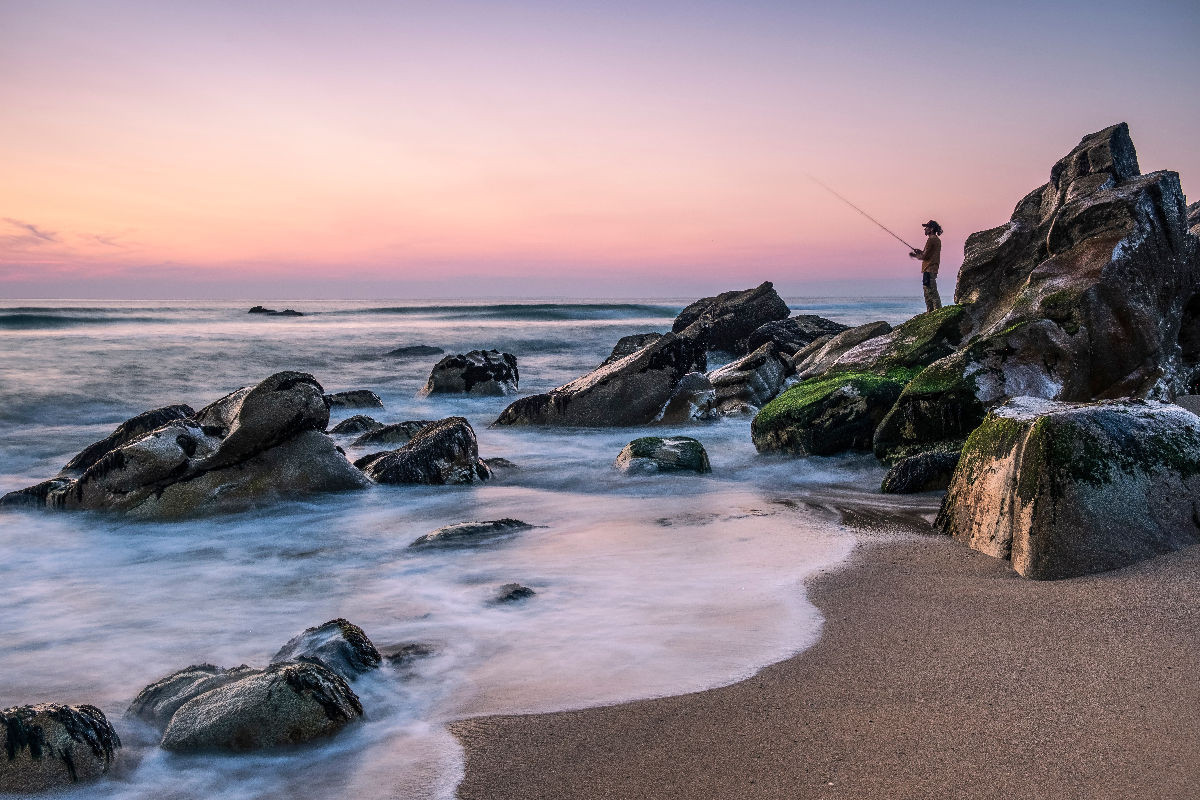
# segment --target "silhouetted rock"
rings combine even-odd
[[[506,518],[498,520],[479,522],[466,522],[441,527],[414,540],[409,546],[416,548],[428,547],[465,546],[494,541],[498,538],[506,537],[516,532],[531,529],[532,525],[516,519]]]
[[[643,437],[630,442],[619,454],[613,466],[625,474],[651,474],[661,472],[682,472],[709,473],[711,468],[707,454],[701,443],[691,437]]]
[[[360,675],[379,667],[382,659],[380,653],[361,628],[342,617],[315,627],[309,628],[286,643],[272,658],[272,663],[298,661],[319,663],[348,681],[352,681]]]
[[[719,350],[735,355],[742,355],[748,353],[747,340],[755,331],[768,322],[787,318],[790,313],[787,305],[779,296],[769,281],[752,289],[728,291],[714,297],[703,298],[686,307],[675,320],[672,331],[680,335],[686,331],[688,336],[706,345],[708,350]]]
[[[253,314],[260,314],[270,316],[285,316],[294,317],[305,316],[301,313],[293,309],[285,309],[281,311],[266,308],[260,305],[251,308],[248,313]]]
[[[752,352],[768,342],[773,342],[781,355],[790,358],[816,340],[824,336],[832,336],[847,330],[848,326],[814,315],[799,315],[790,318],[772,321],[761,325],[749,335],[746,348]]]
[[[121,745],[118,735],[100,710],[90,705],[47,704],[11,707],[0,711],[0,788],[0,793],[22,795],[69,787],[94,780],[107,773],[114,764]]]
[[[376,393],[369,390],[350,390],[326,395],[326,399],[330,408],[383,408],[383,403]]]
[[[74,457],[65,465],[60,474],[76,478],[106,454],[133,441],[171,421],[190,418],[196,413],[189,405],[179,404],[147,411],[122,423],[107,437],[89,446]]]
[[[72,479],[64,477],[56,477],[27,488],[8,492],[0,498],[0,507],[19,507],[42,508],[46,507],[51,494],[59,493],[72,485]]]
[[[445,352],[443,348],[425,345],[412,345],[408,346],[403,346],[389,351],[386,355],[391,357],[402,358],[424,357],[426,356],[439,355]]]
[[[450,417],[423,428],[403,448],[368,455],[356,461],[355,466],[379,483],[402,484],[462,484],[485,480],[490,476],[490,469],[479,459],[476,436],[468,421],[461,417]]]

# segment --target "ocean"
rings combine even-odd
[[[462,771],[461,753],[446,724],[476,715],[544,712],[696,691],[736,682],[809,646],[819,635],[821,618],[804,596],[804,579],[845,559],[857,539],[831,509],[843,497],[869,502],[885,472],[870,455],[802,459],[758,456],[751,443],[748,418],[657,429],[696,437],[706,446],[714,469],[710,476],[624,476],[611,467],[620,449],[647,429],[544,429],[488,427],[512,398],[418,397],[436,357],[396,358],[385,354],[404,345],[434,345],[449,353],[495,348],[518,356],[522,395],[544,391],[589,371],[627,334],[666,330],[689,298],[664,301],[274,302],[265,306],[298,309],[304,317],[248,315],[249,303],[0,301],[0,494],[55,476],[70,457],[132,415],[176,402],[197,407],[284,369],[311,372],[329,392],[368,388],[382,397],[384,409],[335,411],[332,421],[365,412],[382,422],[464,415],[476,429],[481,457],[505,457],[520,467],[492,482],[470,487],[373,487],[370,491],[265,503],[242,513],[164,523],[137,522],[104,514],[0,510],[0,578],[5,600],[0,625],[0,707],[42,702],[89,703],[101,707],[126,743],[121,768],[110,778],[68,794],[79,798],[451,798]],[[124,712],[142,686],[192,663],[262,666],[295,633],[338,616],[359,624],[381,649],[418,641],[434,651],[405,671],[386,667],[354,682],[366,717],[329,740],[255,755],[178,755],[159,750]],[[413,539],[447,523],[515,517],[539,526],[485,548],[421,551],[406,547]],[[788,299],[794,313],[814,313],[848,324],[904,321],[924,309],[917,299]],[[496,587],[512,581],[534,589],[536,596],[510,607],[487,604]]]

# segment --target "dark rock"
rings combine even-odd
[[[338,618],[306,630],[289,641],[272,657],[272,663],[296,661],[318,663],[351,682],[360,675],[380,667],[381,655],[372,642],[358,626],[342,618]]]
[[[32,507],[43,508],[47,506],[50,495],[61,492],[71,486],[73,482],[70,478],[59,477],[47,480],[28,488],[12,491],[0,497],[0,507]]]
[[[416,661],[433,656],[438,651],[435,647],[427,643],[409,642],[380,648],[384,659],[395,668],[403,670],[409,669]]]
[[[786,391],[762,408],[751,424],[752,439],[759,452],[783,452],[799,455],[830,455],[847,450],[871,450],[874,430],[899,396],[911,374],[902,371],[892,375],[881,375],[870,372],[848,372],[807,379]]]
[[[296,317],[305,316],[301,313],[293,309],[287,309],[280,311],[266,308],[260,305],[251,308],[248,313],[253,314],[260,314],[270,316],[281,316]]]
[[[353,464],[379,483],[402,484],[462,484],[485,480],[490,476],[490,469],[479,458],[475,433],[464,417],[450,417],[423,428],[403,448],[364,456]]]
[[[1066,578],[1123,567],[1141,560],[1200,542],[1200,417],[1177,406],[1136,401],[1070,404],[1020,397],[994,410],[968,439],[937,522],[940,530],[984,553],[1008,560],[1019,574],[1034,579]]]
[[[329,433],[337,435],[347,435],[360,434],[380,430],[386,426],[369,416],[358,414],[343,420],[331,428]]]
[[[791,365],[782,358],[774,342],[767,342],[751,353],[706,375],[714,388],[716,410],[723,415],[753,414],[779,394],[791,369]]]
[[[1187,206],[1187,225],[1190,233],[1195,236],[1200,236],[1200,201]]]
[[[252,670],[235,680],[191,698],[176,710],[165,730],[161,745],[166,750],[188,752],[219,750],[241,752],[302,743],[333,734],[362,715],[362,707],[358,697],[341,677],[320,664],[302,662],[274,664],[263,670]]]
[[[420,537],[413,541],[409,546],[414,548],[454,546],[454,547],[471,545],[493,541],[498,538],[506,537],[518,531],[530,529],[534,526],[516,519],[506,518],[498,520],[481,522],[466,522],[442,527]]]
[[[208,407],[197,415],[197,421],[205,425],[202,416],[219,417],[228,423],[228,432],[220,442],[217,451],[203,463],[203,469],[210,470],[236,464],[282,443],[304,431],[324,432],[328,424],[329,412],[325,402],[323,389],[313,376],[305,373],[285,371],[272,375],[245,393],[235,392],[225,407]]]
[[[693,472],[702,474],[711,472],[711,466],[706,452],[701,443],[691,437],[643,437],[630,442],[619,454],[614,465],[622,472],[628,474],[648,474],[662,472]]]
[[[253,314],[272,314],[277,312],[271,309],[268,309],[260,305],[256,305],[250,309],[248,313]]]
[[[165,729],[175,712],[187,701],[258,671],[244,665],[228,669],[209,664],[201,664],[187,667],[158,680],[141,690],[126,712],[127,716],[141,719],[161,731]]]
[[[664,424],[683,424],[691,422],[713,419],[719,416],[716,406],[717,392],[706,374],[693,372],[683,376],[677,385],[673,394],[662,412],[658,421]]]
[[[849,329],[848,326],[814,315],[798,315],[790,318],[768,322],[755,329],[747,339],[747,349],[752,352],[768,342],[774,343],[780,354],[789,358],[821,337],[835,335]]]
[[[408,346],[403,346],[390,351],[385,355],[393,357],[401,358],[422,357],[426,356],[439,355],[445,352],[443,348],[425,345],[412,345]]]
[[[490,603],[497,605],[514,603],[526,600],[536,595],[535,591],[522,585],[515,583],[510,583],[499,587]]]
[[[90,445],[69,461],[64,467],[61,474],[76,478],[106,454],[125,445],[171,421],[187,419],[197,413],[188,405],[178,404],[148,411],[138,415],[122,423],[108,437]]]
[[[934,450],[903,459],[893,466],[882,481],[881,492],[887,494],[906,494],[947,489],[961,454],[958,450]]]
[[[692,371],[703,371],[706,365],[706,356],[702,346],[689,338],[667,333],[635,353],[543,394],[520,398],[503,411],[494,425],[624,426],[647,424],[654,421],[670,399],[683,376]]]
[[[0,712],[0,750],[7,755],[0,763],[0,793],[26,795],[92,781],[107,773],[114,764],[121,742],[116,732],[100,710],[90,705],[39,704],[6,708]]]
[[[325,395],[329,408],[383,408],[383,403],[376,393],[369,390],[352,390]]]
[[[852,328],[835,335],[821,346],[811,351],[804,349],[793,358],[798,359],[803,355],[803,360],[794,360],[797,377],[804,378],[816,377],[831,371],[840,357],[867,341],[892,332],[892,326],[883,320]]]
[[[397,446],[402,446],[406,444],[421,430],[435,423],[437,421],[425,420],[417,420],[383,425],[368,431],[353,441],[350,447]]]
[[[651,333],[635,334],[622,337],[614,347],[610,355],[602,362],[601,367],[606,366],[638,351],[661,338],[663,334],[652,332]]]
[[[422,394],[461,393],[490,396],[503,396],[516,391],[520,382],[516,356],[493,349],[488,351],[477,350],[445,357],[434,366]]]
[[[731,291],[699,300],[685,308],[674,321],[672,332],[679,334],[689,330],[689,337],[706,344],[707,349],[724,351],[738,356],[748,353],[747,340],[755,331],[768,322],[785,319],[791,313],[788,307],[768,281],[755,288]]]
[[[505,471],[519,471],[521,468],[513,462],[502,457],[483,458],[484,463],[494,472],[498,470]]]

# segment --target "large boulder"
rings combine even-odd
[[[142,720],[160,731],[164,730],[177,710],[186,702],[207,692],[234,682],[257,671],[245,665],[228,669],[209,664],[199,664],[190,666],[166,676],[143,688],[134,699],[126,712],[126,716]]]
[[[465,522],[444,526],[417,538],[409,546],[415,548],[440,547],[455,547],[470,546],[490,542],[507,537],[519,531],[531,529],[533,526],[520,520],[509,518],[479,522]]]
[[[334,734],[351,721],[361,717],[363,710],[358,697],[340,676],[316,662],[272,664],[264,670],[251,670],[236,679],[191,698],[174,712],[163,735],[161,746],[167,750],[189,752],[219,750],[241,752],[302,743]]]
[[[354,465],[376,482],[392,484],[467,484],[485,480],[491,476],[490,468],[479,458],[477,440],[472,427],[464,417],[449,417],[419,430],[408,443],[399,449],[370,454],[356,461]]]
[[[447,356],[435,365],[421,394],[469,394],[491,396],[503,396],[515,392],[519,384],[519,374],[516,356],[494,349],[471,351],[467,353]]]
[[[601,367],[606,366],[638,351],[662,337],[661,333],[652,332],[648,333],[627,335],[619,339],[608,357],[601,363]]]
[[[63,468],[60,474],[72,477],[77,477],[109,452],[124,446],[146,434],[172,421],[188,419],[196,413],[189,405],[177,404],[144,412],[122,423],[107,437],[90,445],[70,460]]]
[[[731,291],[699,300],[686,307],[675,320],[671,331],[678,334],[688,332],[689,336],[705,343],[708,349],[721,351],[736,355],[748,353],[747,340],[754,332],[766,323],[787,318],[790,313],[789,308],[775,290],[769,281],[752,289]]]
[[[511,425],[618,426],[643,425],[655,421],[685,374],[704,370],[708,361],[702,343],[686,336],[666,334],[633,353],[546,393],[519,399],[504,410],[494,424]]]
[[[977,550],[1010,561],[1018,574],[1035,579],[1065,578],[1123,567],[1141,560],[1200,542],[1200,417],[1177,406],[1141,401],[1115,401],[1086,404],[1070,404],[1020,397],[992,411],[967,441],[937,523],[939,529]]]
[[[619,454],[615,462],[616,468],[626,474],[650,474],[662,472],[692,472],[701,474],[711,472],[709,458],[701,443],[691,437],[643,437],[630,442]]]
[[[846,325],[815,315],[799,315],[785,319],[772,321],[759,326],[747,339],[747,350],[754,351],[768,342],[774,343],[780,354],[790,358],[819,338],[836,335],[848,329]]]
[[[752,414],[779,394],[791,370],[791,364],[786,362],[773,342],[768,341],[751,353],[707,374],[707,378],[714,388],[716,410],[723,415]]]
[[[361,628],[345,619],[338,618],[318,626],[307,629],[286,643],[272,658],[272,663],[299,661],[320,664],[349,681],[381,666],[382,656]]]
[[[892,331],[892,326],[885,321],[877,321],[848,329],[825,341],[820,347],[803,349],[794,356],[793,361],[796,368],[796,375],[801,379],[820,376],[828,372],[841,356],[867,341],[887,334]]]
[[[322,386],[313,376],[306,373],[285,371],[272,375],[244,393],[236,392],[226,398],[226,404],[217,408],[207,407],[196,418],[203,426],[205,415],[227,422],[227,433],[222,436],[216,453],[204,460],[203,469],[208,470],[234,465],[286,441],[304,431],[323,432],[329,423],[329,411]]]
[[[116,732],[100,710],[90,705],[39,704],[7,708],[0,712],[0,787],[0,793],[23,795],[63,788],[97,779],[109,771],[114,764],[121,742]]]

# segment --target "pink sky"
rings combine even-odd
[[[1004,222],[1018,198],[1047,179],[1050,165],[1084,134],[1121,120],[1129,121],[1144,172],[1167,167],[1200,182],[1200,111],[1193,80],[1200,71],[1200,12],[1193,3],[1106,4],[1006,5],[1003,15],[950,4],[849,4],[809,9],[798,3],[660,3],[645,11],[623,3],[410,3],[41,3],[0,5],[0,161],[0,295],[11,297],[682,296],[772,279],[788,294],[893,294],[910,291],[912,265],[901,246],[804,178],[807,172],[829,182],[914,244],[930,215],[947,228],[945,273],[956,271],[966,234]]]

